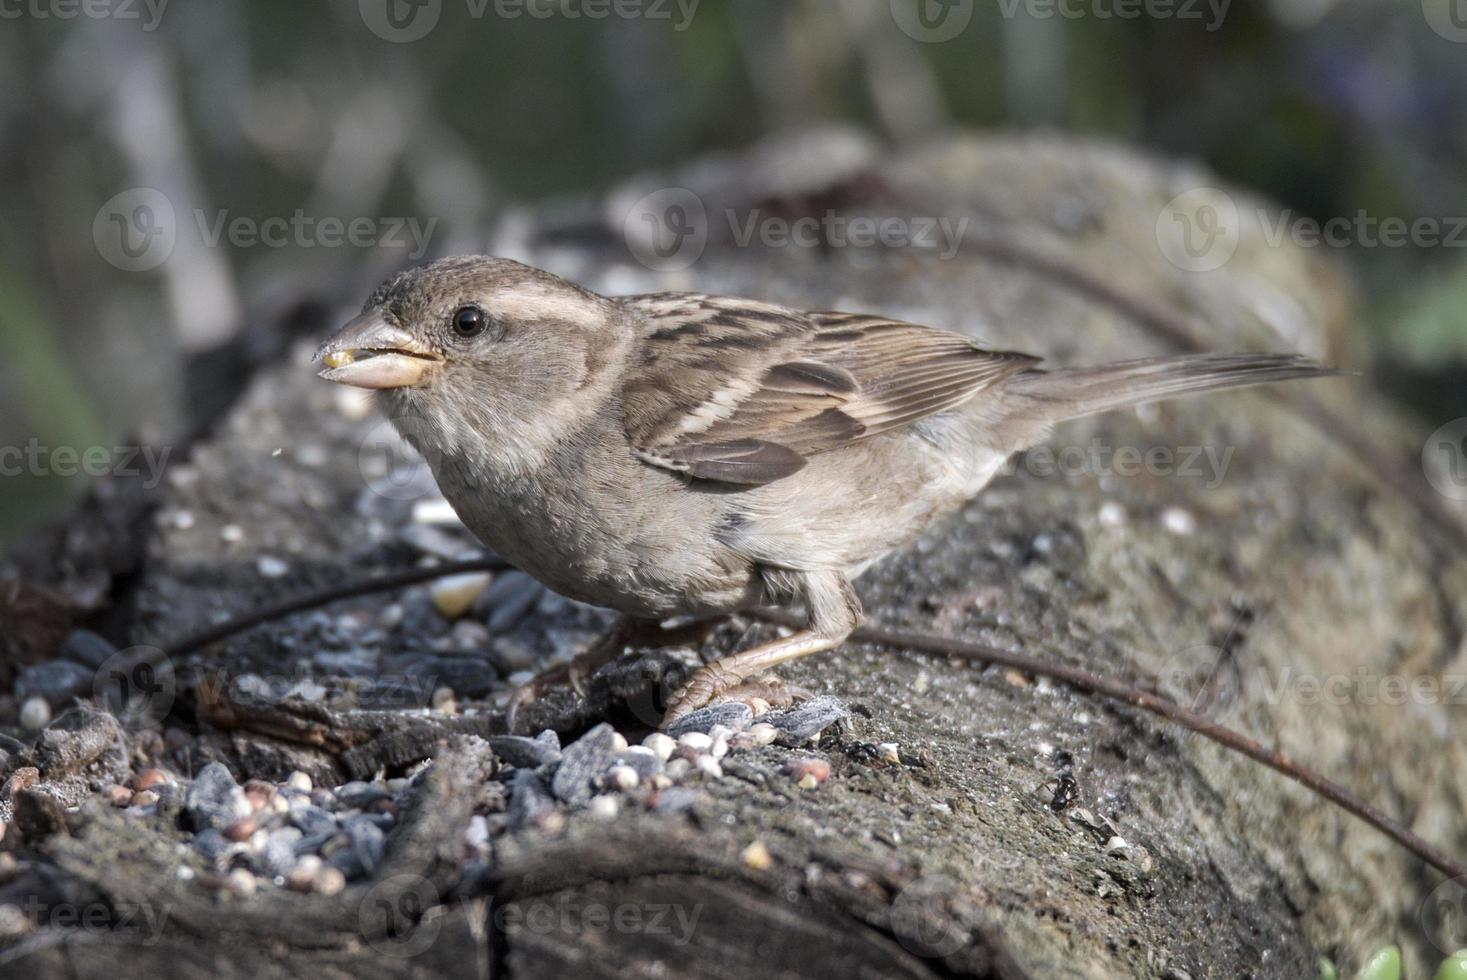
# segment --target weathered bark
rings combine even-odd
[[[796,685],[846,698],[856,714],[819,744],[835,772],[816,792],[797,790],[777,770],[788,749],[735,754],[686,815],[628,810],[610,824],[577,813],[560,832],[525,831],[499,838],[489,866],[461,875],[455,846],[474,807],[493,806],[492,757],[479,737],[502,729],[494,712],[445,721],[414,711],[337,711],[291,703],[231,708],[182,682],[172,716],[201,730],[193,761],[220,756],[248,775],[278,776],[295,767],[337,781],[433,758],[435,774],[389,848],[389,869],[331,899],[270,890],[226,904],[179,877],[169,821],[147,827],[89,803],[70,830],[35,842],[42,861],[0,891],[0,899],[68,890],[172,911],[154,945],[134,931],[41,934],[8,951],[9,971],[143,975],[189,967],[217,974],[357,976],[507,970],[512,976],[643,975],[661,960],[668,976],[1312,977],[1320,954],[1352,966],[1384,942],[1401,941],[1417,974],[1440,938],[1421,903],[1440,878],[1368,828],[1266,770],[1128,708],[1005,672],[852,644],[783,671]],[[1356,378],[1274,391],[1226,394],[1068,425],[1054,447],[1154,447],[1232,451],[1220,477],[1202,456],[1200,476],[1080,471],[1046,476],[1037,457],[858,583],[872,621],[956,635],[1158,684],[1344,783],[1448,850],[1465,851],[1463,723],[1443,688],[1435,698],[1370,696],[1362,681],[1459,672],[1467,591],[1464,521],[1425,485],[1411,431]],[[1297,349],[1359,368],[1363,356],[1347,282],[1321,257],[1262,235],[1263,203],[1234,191],[1244,230],[1232,260],[1208,273],[1179,269],[1157,247],[1157,222],[1170,198],[1217,178],[1115,149],[1053,138],[971,139],[892,159],[860,147],[840,160],[772,151],[626,187],[614,203],[672,184],[698,191],[712,223],[708,252],[688,272],[651,274],[626,257],[618,203],[540,221],[518,244],[522,257],[608,291],[691,287],[825,308],[876,310],[957,329],[1070,364],[1192,349]],[[137,641],[161,643],[211,619],[413,558],[396,534],[406,505],[364,494],[358,447],[380,421],[349,419],[300,359],[265,373],[165,490],[133,592]],[[763,213],[968,218],[964,247],[947,260],[928,249],[738,247],[724,213]],[[565,692],[531,708],[531,721],[572,734],[603,718],[645,727],[656,680],[688,659],[648,650],[596,675],[585,703]],[[384,955],[363,936],[372,888],[398,874],[421,876],[445,902],[416,924],[425,947],[410,958]],[[300,616],[219,646],[202,660],[225,675],[285,673],[319,641],[321,621]],[[516,912],[597,905],[699,909],[689,942],[656,930],[530,928]],[[1306,679],[1348,678],[1346,697],[1315,703]],[[738,855],[759,839],[775,860],[757,871]],[[385,665],[428,652],[395,635]],[[288,560],[284,579],[256,574],[261,554]],[[1074,777],[1076,801],[1050,805],[1060,777]],[[568,608],[564,623],[589,637],[597,623]],[[897,765],[869,749],[890,741],[901,747]],[[243,543],[222,543],[222,524],[244,528]]]

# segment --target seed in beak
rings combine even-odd
[[[355,359],[356,351],[352,350],[340,350],[329,353],[324,357],[323,361],[326,367],[334,369],[344,367],[353,363]]]

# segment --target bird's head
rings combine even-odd
[[[383,393],[386,412],[421,450],[533,453],[562,436],[575,419],[593,411],[604,396],[630,336],[616,303],[557,277],[510,260],[481,256],[447,258],[399,274],[376,289],[360,313],[317,350],[321,378]]]

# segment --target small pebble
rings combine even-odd
[[[901,762],[899,747],[896,743],[881,743],[877,746],[879,757],[884,761],[893,765],[899,765]]]
[[[274,786],[262,780],[251,779],[244,785],[243,790],[253,812],[258,813],[263,810],[268,810],[277,794]]]
[[[788,760],[782,768],[784,773],[797,781],[802,788],[809,789],[819,785],[828,779],[831,771],[828,761],[818,758],[808,757]]]
[[[212,762],[201,769],[188,789],[185,799],[185,807],[196,830],[211,828],[221,829],[251,815],[253,810],[242,789],[238,786],[228,768],[221,762]]]
[[[133,797],[133,791],[122,785],[113,784],[107,787],[104,792],[110,804],[115,807],[124,808],[131,804]]]
[[[259,828],[257,823],[253,817],[247,817],[230,824],[224,831],[224,835],[228,840],[238,843],[245,843],[252,837]]]
[[[300,858],[287,876],[287,886],[295,891],[306,892],[313,890],[317,875],[322,871],[323,861],[316,855],[308,854]]]
[[[437,525],[461,526],[457,513],[445,498],[434,497],[415,501],[412,508],[411,517],[416,524]]]
[[[665,771],[666,776],[671,780],[675,782],[679,781],[684,778],[691,768],[692,764],[689,760],[679,757],[671,760],[666,764]]]
[[[450,621],[458,620],[472,608],[475,600],[489,584],[491,576],[487,573],[467,573],[438,579],[430,588],[430,596],[434,607],[441,616]]]
[[[723,774],[722,768],[717,759],[710,755],[700,755],[695,764],[695,768],[704,775],[710,778],[717,779],[722,778]]]
[[[720,760],[726,756],[730,748],[728,736],[721,732],[714,737],[708,753],[716,760]]]
[[[679,736],[677,740],[678,745],[698,753],[707,752],[713,744],[712,738],[704,732],[698,731],[691,731]]]
[[[613,766],[607,771],[606,780],[609,786],[623,792],[629,791],[637,787],[640,781],[640,777],[636,770],[627,765],[619,764]]]
[[[642,745],[649,749],[664,763],[670,759],[677,743],[672,737],[660,732],[654,732],[643,739]]]
[[[1107,501],[1099,508],[1098,517],[1100,524],[1111,527],[1119,527],[1125,525],[1127,521],[1127,515],[1124,507],[1116,501]]]
[[[310,776],[302,771],[298,770],[294,770],[288,776],[286,782],[286,786],[292,789],[308,793],[312,790],[313,786],[312,780]]]
[[[175,528],[182,530],[186,530],[191,528],[195,525],[196,521],[194,514],[190,511],[186,510],[179,510],[172,515],[172,523]]]
[[[255,893],[257,886],[257,881],[254,875],[244,868],[234,868],[226,877],[226,884],[230,891],[242,897],[250,897]]]
[[[338,894],[345,888],[347,882],[344,873],[335,867],[328,866],[321,869],[314,882],[314,890],[321,895],[330,896]]]
[[[773,859],[767,847],[762,841],[756,840],[743,849],[740,855],[740,859],[745,866],[753,870],[760,871],[769,869],[773,864]]]
[[[89,630],[79,629],[73,631],[67,638],[61,651],[61,656],[98,670],[117,652],[115,647],[103,637]]]
[[[762,746],[772,744],[778,736],[779,730],[772,725],[763,722],[753,725],[746,733],[752,737],[756,745]]]
[[[561,757],[560,749],[556,746],[552,746],[539,739],[513,735],[495,735],[489,737],[488,741],[496,756],[512,767],[533,769],[543,765],[553,764],[559,761]]]
[[[655,805],[656,811],[663,813],[677,813],[685,811],[691,808],[697,798],[697,793],[686,787],[674,786],[659,793]]]
[[[156,804],[160,798],[158,793],[153,790],[144,790],[135,793],[132,798],[132,805],[136,807],[144,807]]]
[[[33,697],[28,699],[22,704],[19,715],[19,719],[23,728],[32,731],[38,731],[46,727],[51,719],[51,709],[45,699],[38,697]]]
[[[435,689],[430,700],[430,706],[433,710],[446,715],[457,715],[457,707],[453,688],[444,686]]]
[[[137,773],[132,782],[133,789],[137,791],[151,790],[160,785],[176,785],[176,779],[169,773],[164,770],[156,768],[148,768]]]
[[[614,819],[618,814],[620,807],[619,801],[616,797],[608,795],[599,795],[592,798],[588,805],[588,809],[592,816],[602,820]]]
[[[256,569],[261,576],[267,578],[281,578],[289,572],[289,565],[284,561],[274,556],[268,555],[260,555],[256,561]]]
[[[244,536],[243,528],[236,524],[225,524],[220,529],[220,538],[225,543],[231,544],[238,543],[243,540]]]
[[[551,788],[556,797],[571,806],[579,806],[588,802],[592,794],[591,783],[609,768],[616,756],[626,749],[625,739],[621,737],[606,723],[600,723],[579,739],[563,749],[561,761],[552,779]]]
[[[1188,511],[1179,507],[1168,507],[1161,513],[1161,521],[1166,530],[1173,534],[1181,536],[1189,535],[1195,532],[1197,527],[1196,518]]]

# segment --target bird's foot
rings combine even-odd
[[[524,707],[539,700],[551,691],[568,684],[578,696],[585,697],[584,680],[620,653],[620,646],[606,641],[604,637],[589,648],[566,663],[545,669],[514,689],[510,696],[506,710],[506,727],[509,732],[514,732],[518,713]]]
[[[717,620],[695,622],[670,628],[638,620],[623,620],[585,650],[566,663],[543,670],[511,692],[506,711],[506,728],[513,733],[519,711],[557,688],[567,685],[581,698],[586,696],[585,681],[600,668],[618,657],[631,646],[664,647],[701,642],[719,625]]]
[[[772,710],[790,707],[795,703],[813,697],[813,692],[790,684],[771,674],[764,674],[745,681],[727,672],[713,672],[700,679],[698,675],[714,665],[709,665],[695,672],[671,698],[660,727],[665,729],[678,719],[698,709],[716,702],[739,702],[748,706],[756,718]]]

